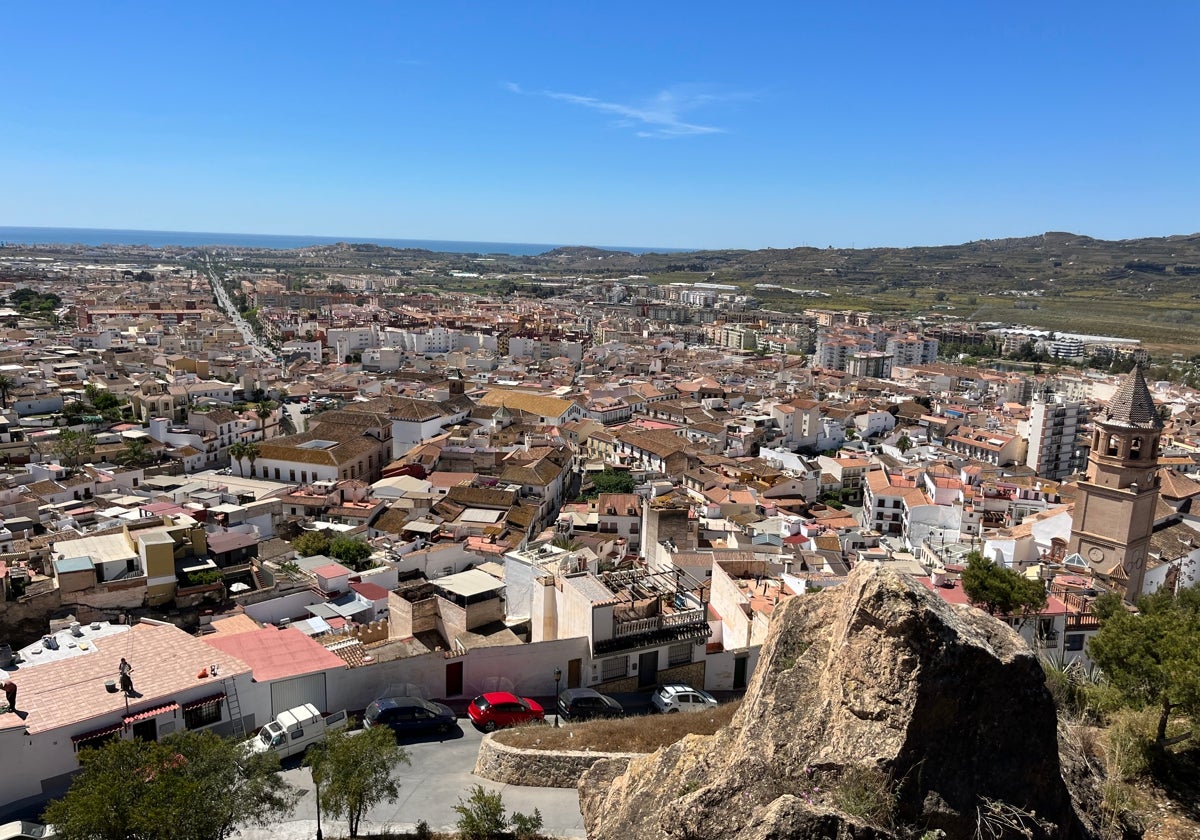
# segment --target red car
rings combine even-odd
[[[485,731],[490,732],[498,728],[536,721],[544,721],[544,711],[541,705],[529,698],[521,698],[509,692],[490,692],[476,697],[468,706],[468,714],[474,724]]]

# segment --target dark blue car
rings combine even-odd
[[[390,727],[397,735],[431,733],[446,734],[458,725],[456,716],[450,708],[442,704],[428,701],[414,697],[380,698],[370,704],[365,711],[363,724],[365,728],[380,726]]]

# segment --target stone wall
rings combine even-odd
[[[394,639],[407,639],[417,634],[437,629],[437,605],[433,597],[425,597],[415,600],[411,600],[394,591],[388,595],[389,617],[388,621],[390,637]]]
[[[575,788],[583,772],[602,759],[610,759],[625,765],[638,753],[610,753],[586,751],[552,751],[515,748],[496,741],[493,733],[483,738],[474,770],[475,774],[497,782],[523,786],[569,788]]]
[[[16,648],[46,633],[49,620],[63,607],[59,590],[53,588],[47,592],[34,595],[26,595],[16,601],[9,601],[0,605],[0,639]]]

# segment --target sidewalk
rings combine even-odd
[[[408,744],[412,764],[397,767],[394,777],[400,784],[399,798],[393,803],[382,803],[371,810],[362,821],[360,834],[381,833],[387,830],[402,832],[412,831],[418,821],[425,821],[434,831],[454,831],[458,817],[453,807],[467,797],[474,784],[501,793],[507,815],[517,811],[531,815],[536,808],[543,815],[545,835],[558,838],[586,838],[576,790],[505,785],[478,777],[471,773],[482,736],[467,723],[461,737],[442,742],[436,740]],[[290,816],[262,827],[253,826],[242,829],[237,836],[245,840],[310,840],[316,836],[316,814],[314,788],[308,769],[302,766],[283,771],[284,779],[302,793]],[[347,836],[345,823],[322,817],[323,834],[332,837]]]

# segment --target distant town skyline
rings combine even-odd
[[[1110,240],[1200,231],[1195,137],[1200,119],[1190,107],[1191,58],[1200,7],[1178,3],[1140,14],[1118,3],[895,6],[768,4],[738,9],[712,3],[609,4],[593,9],[541,3],[510,7],[368,4],[332,15],[330,6],[305,1],[278,8],[217,2],[198,7],[97,6],[78,2],[6,9],[6,130],[0,137],[0,225],[701,249],[940,245],[1061,230]]]

